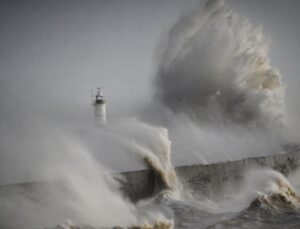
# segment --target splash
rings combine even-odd
[[[134,205],[124,198],[119,190],[119,185],[111,176],[107,175],[108,171],[103,166],[97,162],[91,153],[80,140],[73,136],[62,131],[54,130],[50,128],[45,128],[47,135],[46,141],[42,136],[37,136],[34,141],[29,142],[39,149],[40,156],[30,158],[35,159],[37,162],[33,167],[43,166],[39,172],[42,182],[36,181],[32,183],[16,185],[11,185],[7,195],[0,195],[0,228],[43,228],[47,226],[55,225],[65,219],[70,219],[80,225],[105,226],[113,226],[117,224],[128,226],[138,223],[136,210]],[[26,156],[30,156],[22,143],[18,142]],[[13,219],[8,215],[14,215]]]
[[[125,228],[142,228],[146,229],[157,228],[164,228],[169,229],[173,228],[172,220],[166,219],[159,209],[153,210],[134,205],[121,193],[119,184],[100,163],[97,162],[94,157],[81,141],[73,136],[59,132],[55,132],[56,136],[55,139],[48,139],[47,144],[55,142],[57,152],[51,148],[46,150],[53,156],[51,163],[45,164],[44,168],[41,172],[45,178],[46,182],[36,182],[31,184],[32,188],[25,188],[18,192],[16,190],[18,186],[10,188],[8,196],[0,197],[0,227],[9,228],[44,228],[49,225],[54,225],[64,219],[70,219],[54,228],[60,229],[109,228],[119,225]],[[162,130],[162,135],[157,139],[149,139],[148,143],[158,150],[168,149],[167,134]],[[152,134],[156,135],[161,130],[148,126],[150,133],[146,132],[144,136],[148,137]],[[169,170],[163,170],[167,180],[171,182],[170,175],[167,174]],[[12,220],[7,215],[13,214],[17,220]],[[156,146],[155,141],[162,141],[162,145]],[[160,151],[153,150],[159,155]],[[151,132],[156,129],[158,132]],[[52,135],[49,131],[48,136]],[[132,225],[140,225],[135,227]]]
[[[216,214],[222,214],[230,212],[242,212],[248,210],[254,211],[254,212],[266,209],[276,210],[293,209],[299,209],[300,205],[300,197],[288,180],[280,173],[269,168],[255,167],[247,171],[243,177],[243,180],[239,181],[224,182],[220,188],[221,192],[221,196],[217,195],[212,195],[208,198],[198,195],[194,196],[201,208],[201,209],[205,209],[209,212]]]
[[[157,192],[167,189],[171,190],[175,193],[180,194],[182,190],[182,186],[177,176],[171,161],[171,142],[168,136],[168,130],[165,128],[153,126],[139,121],[135,119],[132,119],[129,124],[130,126],[135,128],[138,133],[143,133],[143,136],[148,136],[147,139],[141,140],[140,137],[135,139],[131,141],[131,144],[127,144],[130,149],[138,155],[142,157],[145,164],[155,172],[157,180],[155,188]],[[125,141],[128,142],[128,140]]]
[[[262,126],[280,125],[284,123],[284,88],[279,72],[270,65],[268,54],[268,44],[262,32],[261,26],[254,26],[246,19],[236,14],[221,0],[209,0],[203,8],[199,7],[189,14],[182,17],[171,29],[161,57],[159,68],[156,78],[156,97],[175,113],[186,113],[194,120],[207,120],[224,123],[236,123],[244,125],[250,124]]]
[[[250,197],[250,202],[244,207],[234,212],[237,212],[230,215],[227,208],[227,213],[223,214],[210,228],[279,228],[299,228],[299,222],[298,224],[300,202],[299,196],[286,178],[281,173],[268,169],[257,169],[249,171],[245,177],[246,189],[254,194],[249,196],[249,192],[244,193],[244,195],[237,195],[236,203],[244,202],[243,197]],[[230,206],[235,204],[231,202]]]
[[[294,189],[288,180],[280,173],[272,170],[266,169],[260,169],[255,171],[251,171],[246,177],[247,183],[252,185],[252,190],[256,192],[257,197],[253,200],[249,208],[250,209],[264,208],[277,210],[279,209],[283,210],[294,209],[299,209],[300,205],[300,197]]]

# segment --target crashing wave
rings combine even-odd
[[[263,208],[267,209],[286,210],[291,210],[300,209],[300,197],[288,183],[282,182],[282,180],[277,180],[278,184],[280,188],[280,191],[275,192],[268,195],[264,194],[259,194],[257,198],[252,202],[249,208],[250,209]]]
[[[138,126],[144,133],[151,133],[151,141],[156,143],[152,145],[148,145],[141,141],[133,140],[130,145],[132,151],[136,152],[139,156],[143,158],[144,163],[156,174],[156,181],[155,188],[157,193],[163,190],[167,189],[171,190],[175,193],[180,194],[182,190],[182,185],[177,176],[171,161],[171,142],[169,139],[168,132],[167,128],[157,127],[135,120],[133,120],[134,125]]]
[[[248,209],[255,209],[260,208],[278,210],[291,210],[300,209],[300,197],[298,193],[294,189],[287,179],[281,174],[278,172],[270,170],[260,170],[257,172],[253,172],[252,176],[256,177],[257,183],[261,186],[261,190],[258,190],[258,195],[250,205]],[[259,172],[261,177],[257,176]]]
[[[236,14],[221,0],[208,0],[202,11],[201,7],[182,17],[171,29],[161,58],[158,72],[156,78],[156,97],[175,113],[185,113],[195,120],[207,119],[212,121],[231,122],[242,124],[256,124],[264,127],[273,122],[281,126],[284,122],[284,91],[285,87],[278,71],[271,66],[268,55],[268,45],[263,35],[261,26],[254,26],[246,19]]]

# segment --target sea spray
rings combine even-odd
[[[260,169],[249,172],[245,178],[247,181],[252,187],[252,191],[256,191],[257,197],[252,203],[250,207],[266,207],[278,209],[291,209],[300,207],[300,197],[294,189],[290,183],[287,178],[286,178],[279,172],[268,169]]]
[[[223,198],[222,199],[210,197],[212,198],[206,201],[200,200],[199,204],[213,213],[240,212],[244,209],[251,208],[263,208],[282,209],[280,210],[299,208],[300,206],[300,197],[286,177],[279,172],[268,168],[256,167],[247,170],[244,175],[242,181],[229,182],[230,188],[228,190],[224,189],[222,194]]]
[[[164,50],[161,54],[159,67],[155,81],[156,89],[156,98],[176,113],[186,113],[195,121],[202,120],[225,123],[235,123],[245,125],[256,125],[262,127],[277,125],[281,126],[284,122],[284,87],[279,72],[270,65],[268,54],[268,44],[262,32],[261,26],[254,26],[246,19],[233,12],[230,7],[220,0],[209,0],[203,8],[196,8],[189,14],[182,16],[178,22],[170,29],[169,35],[164,45]]]
[[[142,228],[146,229],[155,228],[169,229],[173,228],[172,220],[167,219],[157,207],[155,212],[151,209],[139,207],[133,204],[121,194],[119,185],[109,173],[93,156],[86,148],[80,139],[61,132],[55,132],[55,137],[52,136],[47,142],[47,146],[55,142],[57,151],[53,151],[49,148],[45,148],[52,156],[51,164],[46,164],[41,174],[45,180],[44,182],[31,183],[32,188],[28,189],[28,192],[13,192],[4,199],[0,198],[1,213],[0,216],[0,226],[6,228],[57,228],[61,229],[78,228],[82,229],[89,228],[112,228],[116,226],[121,226],[121,228]],[[13,214],[16,220],[12,220],[6,216]],[[65,222],[56,227],[52,227],[65,219]],[[51,131],[49,128],[48,137]],[[17,185],[13,189],[18,189]]]
[[[157,191],[165,189],[169,189],[178,194],[182,192],[182,187],[180,182],[178,179],[171,161],[171,142],[168,136],[168,131],[166,128],[155,126],[142,122],[135,118],[129,120],[126,124],[127,128],[123,125],[122,131],[126,130],[126,134],[122,133],[123,142],[127,145],[128,150],[131,151],[140,157],[141,157],[146,166],[153,170],[156,174],[158,179],[163,183],[159,184],[163,186],[157,189]],[[135,138],[128,139],[128,135]]]
[[[101,165],[86,149],[79,139],[67,137],[62,138],[65,148],[65,160],[56,163],[55,167],[48,168],[48,173],[52,176],[63,181],[67,187],[67,193],[61,193],[65,203],[76,215],[74,215],[70,218],[81,224],[85,224],[97,226],[114,226],[118,222],[123,225],[131,225],[137,222],[136,208],[130,202],[124,199],[119,191],[119,186]],[[110,214],[114,211],[114,215]],[[103,206],[106,206],[104,210]]]
[[[238,160],[248,157],[255,157],[283,152],[282,145],[286,143],[282,133],[285,120],[285,85],[278,70],[271,66],[268,54],[269,50],[269,42],[264,36],[261,26],[252,25],[249,20],[237,14],[223,0],[208,0],[205,5],[200,5],[181,17],[170,29],[167,36],[159,47],[157,72],[154,78],[154,89],[155,93],[152,106],[146,110],[143,120],[167,128],[172,142],[173,161],[176,166],[198,163],[206,164],[224,161]]]
[[[299,228],[299,194],[294,191],[294,189],[283,175],[276,171],[265,168],[253,168],[246,173],[239,189],[234,192],[224,194],[223,200],[216,201],[212,200],[203,203],[198,201],[199,205],[203,205],[202,209],[208,209],[213,215],[209,215],[202,219],[201,223],[197,218],[201,217],[202,213],[197,213],[195,217],[187,220],[189,221],[184,223],[186,224],[191,221],[193,222],[193,226],[197,225],[197,228],[245,228],[249,229],[256,228]],[[208,223],[209,226],[202,227],[202,221]],[[231,194],[232,198],[228,198]],[[233,186],[238,184],[232,184]],[[186,213],[180,213],[184,215]],[[208,206],[211,208],[206,208]]]
[[[31,172],[37,172],[41,180],[36,181],[23,186],[29,187],[23,190],[18,185],[12,186],[10,192],[6,195],[0,197],[0,226],[3,228],[43,228],[53,226],[66,219],[70,219],[79,225],[104,226],[113,226],[117,224],[127,226],[133,225],[138,223],[135,206],[122,197],[117,183],[107,174],[107,170],[97,162],[81,141],[77,138],[58,129],[53,130],[50,126],[47,129],[47,139],[43,135],[37,136],[32,133],[31,145],[25,145],[19,140],[18,145],[27,157],[32,156],[29,146],[36,148],[40,154],[35,157],[31,157],[32,165],[35,169]],[[41,170],[37,170],[38,166],[34,167],[35,163],[44,165]]]

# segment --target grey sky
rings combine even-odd
[[[149,95],[150,84],[153,71],[152,58],[163,27],[166,29],[172,20],[177,17],[181,8],[185,7],[183,2],[175,3],[158,1],[154,2],[146,1],[4,1],[2,5],[0,14],[1,20],[1,60],[0,64],[1,86],[1,104],[5,105],[5,110],[18,109],[18,112],[35,111],[49,113],[49,106],[58,110],[71,109],[75,112],[80,112],[83,107],[90,109],[91,100],[90,95],[91,88],[101,85],[105,94],[109,100],[110,104],[126,104],[140,100]]]
[[[1,1],[0,14],[0,26],[1,30],[0,45],[1,52],[0,57],[0,90],[2,110],[1,119],[16,113],[31,113],[35,111],[50,115],[62,114],[67,110],[73,113],[80,113],[90,108],[90,89],[97,85],[101,85],[105,94],[110,101],[111,109],[117,109],[117,104],[126,106],[130,103],[145,103],[147,97],[151,95],[151,81],[155,71],[154,56],[158,42],[171,24],[184,12],[196,5],[198,1],[194,0],[187,1],[171,0],[140,1],[136,0],[119,1],[67,1],[63,0],[57,1],[10,1]],[[297,111],[300,103],[294,99],[298,94],[299,39],[300,28],[298,24],[300,4],[297,0],[278,1],[270,0],[255,0],[251,1],[231,0],[229,2],[239,14],[246,16],[252,21],[263,25],[267,36],[272,39],[271,54],[271,60],[281,71],[285,81],[288,85],[287,96],[289,104]]]

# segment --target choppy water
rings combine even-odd
[[[234,213],[230,212],[221,214],[211,214],[202,210],[202,209],[194,206],[183,203],[178,202],[174,202],[167,204],[171,207],[175,214],[175,228],[184,228],[188,229],[197,228],[248,228],[250,229],[255,228],[300,228],[300,211],[297,209],[276,209],[265,206],[257,199],[254,204],[258,206],[252,206],[239,212]]]
[[[181,197],[175,196],[169,190],[161,193],[154,198],[154,202],[159,204],[161,208],[167,208],[172,212],[173,216],[171,217],[174,222],[174,228],[182,228],[186,229],[199,228],[274,228],[300,228],[300,197],[287,179],[280,173],[272,170],[264,169],[259,169],[254,171],[250,171],[245,177],[244,188],[236,193],[229,194],[224,193],[224,199],[215,200],[201,199],[194,197],[183,192]]]

